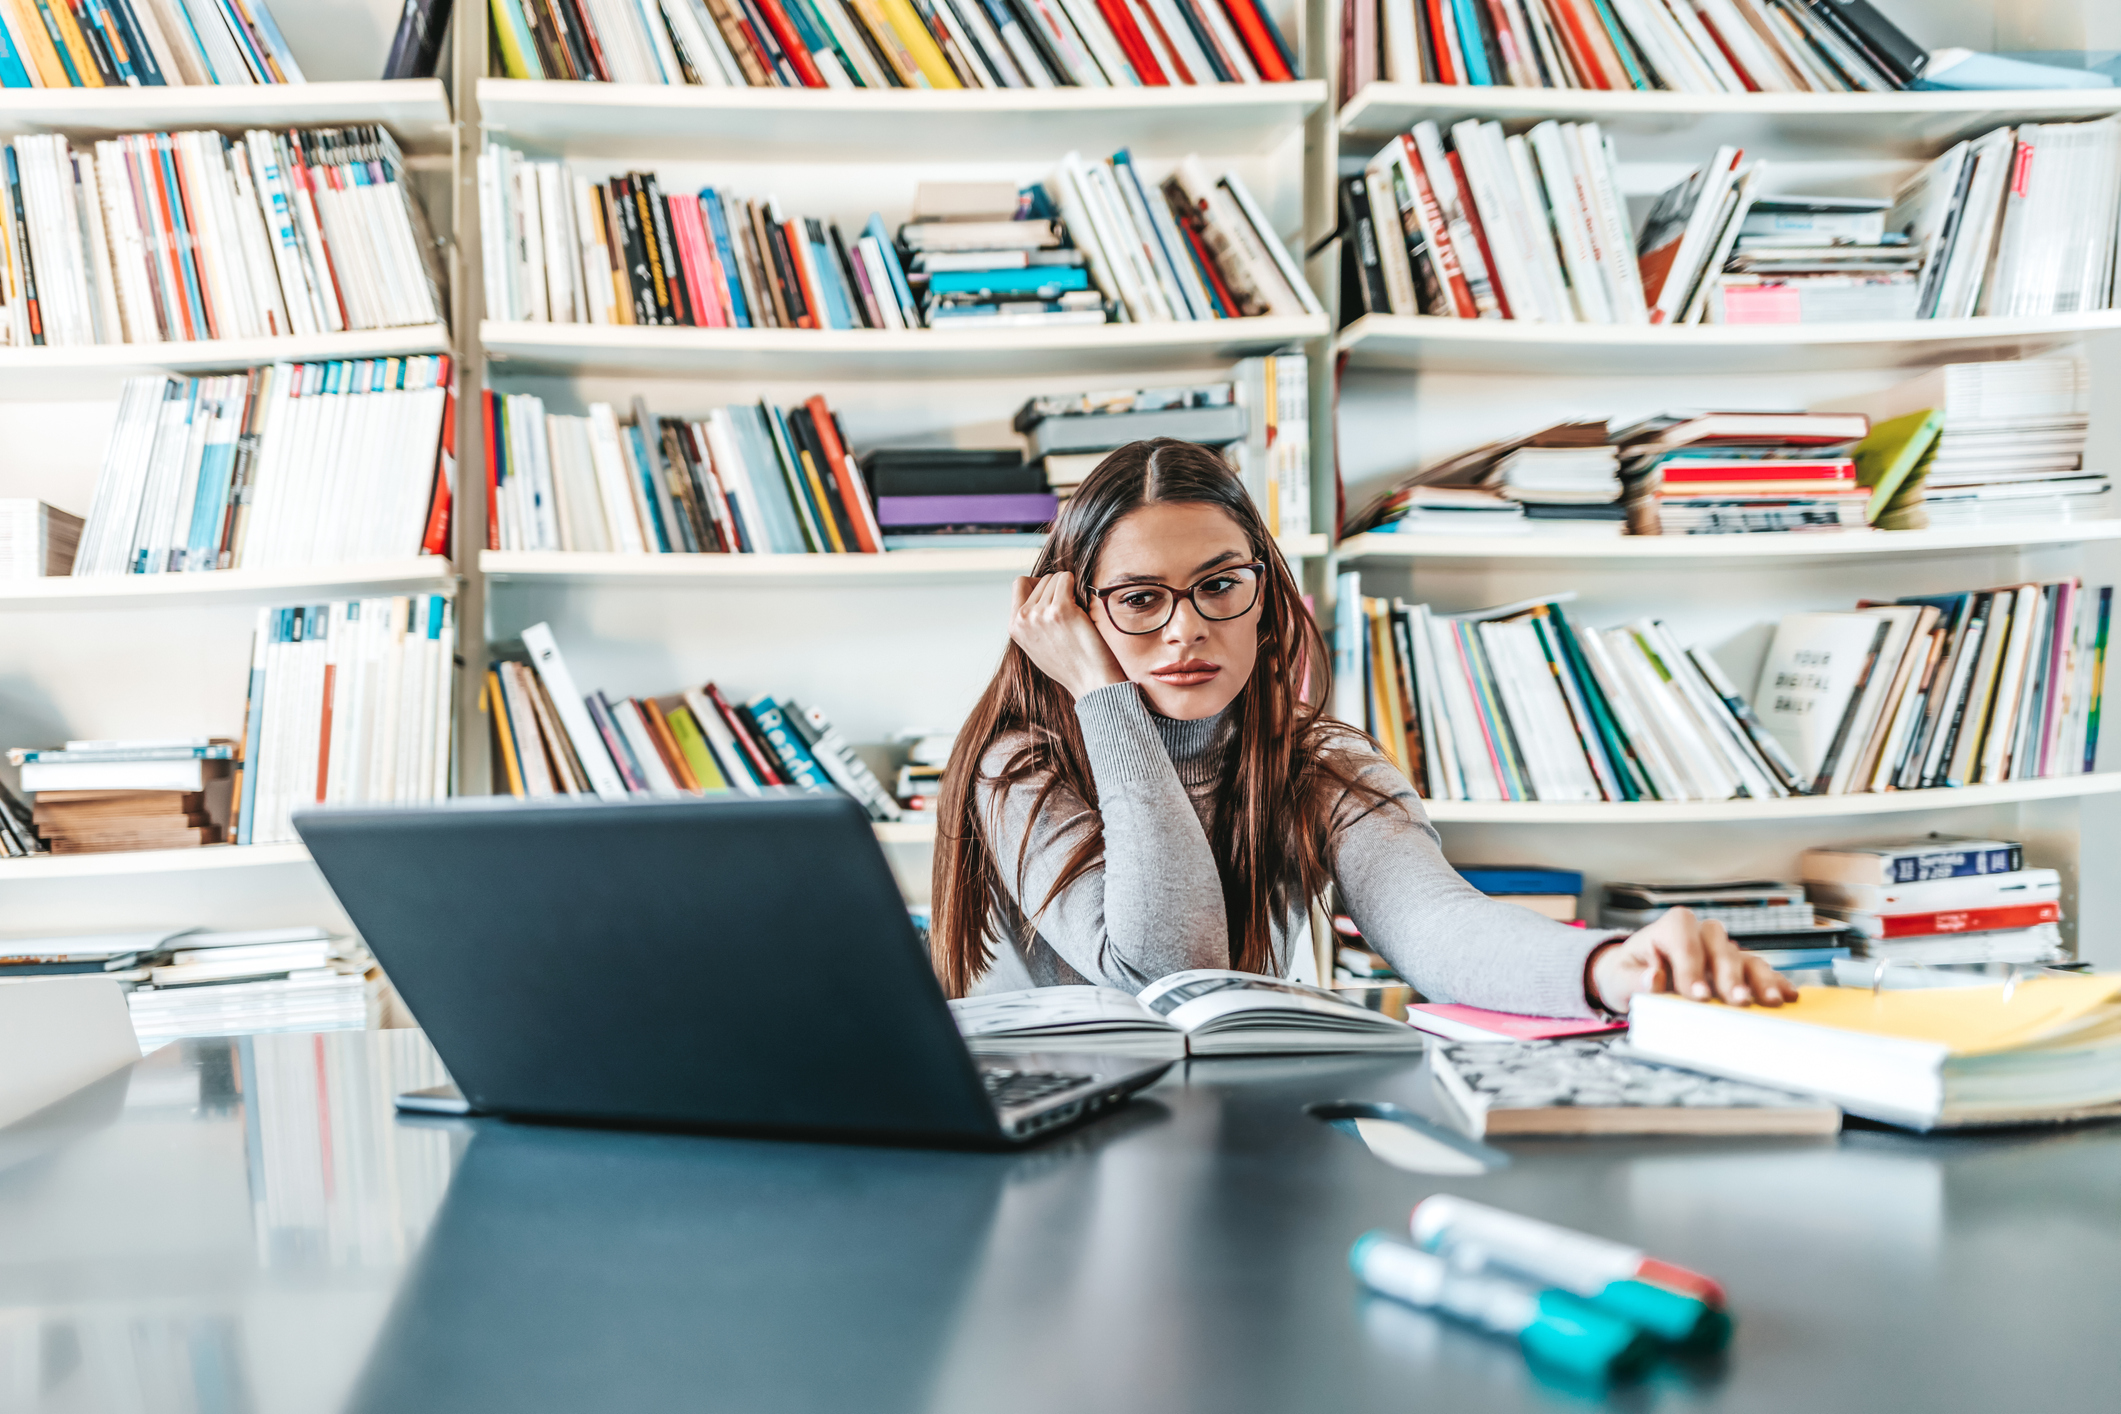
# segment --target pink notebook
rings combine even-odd
[[[1626,1030],[1626,1022],[1589,1019],[1565,1019],[1521,1015],[1453,1004],[1423,1003],[1408,1007],[1408,1023],[1416,1028],[1447,1039],[1466,1041],[1516,1040],[1535,1041],[1598,1035]]]

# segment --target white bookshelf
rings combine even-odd
[[[1797,410],[1895,384],[1935,364],[2071,351],[2090,357],[2095,384],[2090,465],[2109,468],[2120,451],[2121,310],[2044,317],[1804,326],[1611,327],[1368,315],[1335,334],[1347,362],[1334,437],[1351,511],[1417,467],[1564,419],[1610,418],[1615,426],[1664,411],[1710,408]],[[2121,584],[2121,522],[2001,523],[1905,533],[1630,538],[1557,534],[1368,534],[1338,544],[1333,567],[1361,571],[1364,591],[1455,611],[1572,591],[1571,621],[1600,628],[1648,616],[1664,618],[1681,644],[1710,650],[1749,694],[1774,621],[1789,611],[1851,608],[1856,601],[2082,574],[2089,584]],[[2108,939],[2121,894],[2107,861],[2121,830],[2121,772],[1965,788],[1764,801],[1556,803],[1430,802],[1450,858],[1565,866],[1585,872],[1589,908],[1606,880],[1792,877],[1804,848],[1943,832],[2024,838],[2030,862],[2063,869],[2065,913],[2085,955],[2112,965],[2121,953]],[[1345,96],[1311,134],[1315,163],[1350,172],[1415,122],[1496,121],[1514,134],[1543,121],[1596,122],[1615,142],[1620,187],[1637,224],[1654,198],[1728,143],[1769,164],[1768,191],[1884,195],[1952,142],[2023,121],[2077,121],[2121,114],[2121,89],[2038,93],[1734,94],[1599,92],[1377,83]],[[2003,0],[1936,6],[1914,0],[1878,0],[1880,8],[1927,46],[1984,50],[2082,47],[2095,6],[2068,3],[2033,13]],[[1329,67],[1338,62],[1339,4],[1316,18],[1310,37]],[[1337,251],[1313,264],[1314,286],[1338,299]],[[1309,239],[1327,238],[1338,214],[1317,191]],[[2108,733],[2102,763],[2121,749]]]
[[[316,362],[450,353],[453,347],[450,331],[445,323],[382,329],[262,338],[21,347],[0,346],[0,398],[24,396],[32,388],[42,393],[156,371],[193,375],[239,370],[279,362]]]
[[[0,859],[0,889],[15,883],[63,880],[109,880],[151,875],[208,873],[293,866],[311,867],[307,849],[299,843],[248,845],[211,845],[194,848],[74,854],[48,854],[18,859]]]
[[[386,127],[408,156],[449,156],[454,135],[452,109],[442,80],[308,82],[300,84],[0,90],[0,141],[30,133],[61,132],[79,140],[145,131],[273,129],[371,123]]]
[[[516,80],[487,77],[477,83],[481,126],[489,135],[543,156],[682,159],[717,150],[741,150],[752,161],[904,161],[915,155],[954,161],[1051,152],[1057,130],[1086,152],[1129,145],[1215,155],[1265,151],[1279,144],[1327,102],[1323,81],[1098,89],[908,90],[729,88]]]
[[[878,555],[842,554],[600,554],[561,552],[483,552],[479,562],[487,582],[711,591],[715,589],[773,585],[828,587],[913,586],[1010,579],[1029,573],[1039,552],[1029,547],[962,550],[938,549],[890,552]],[[1280,541],[1283,556],[1292,562],[1326,555],[1328,538],[1321,534]]]
[[[1955,556],[2009,552],[2031,546],[2054,547],[2121,540],[2121,519],[2054,523],[2032,522],[1906,531],[1862,531],[1777,535],[1600,536],[1532,531],[1517,534],[1411,533],[1373,532],[1350,537],[1335,547],[1340,562],[1354,567],[1419,564],[1463,566],[1505,561],[1542,565],[1577,564],[1614,568],[1684,565],[1691,573],[1726,568],[1743,572],[1810,563],[1841,563],[1904,556]]]
[[[244,569],[183,573],[0,580],[0,614],[10,610],[198,608],[227,605],[259,606],[374,596],[448,591],[458,578],[451,562],[443,556],[417,556],[399,560],[288,568]]]
[[[801,379],[830,383],[951,378],[1023,378],[1101,373],[1122,377],[1219,365],[1326,336],[1326,320],[1307,316],[1033,329],[881,330],[729,329],[487,321],[480,328],[486,356],[501,376],[518,372],[600,376],[687,377],[712,380]]]
[[[2121,88],[2030,92],[1964,92],[1920,91],[1828,94],[1629,92],[1379,83],[1369,84],[1339,109],[1334,125],[1343,145],[1364,155],[1420,121],[1433,121],[1444,127],[1465,119],[1502,122],[1514,131],[1542,121],[1592,121],[1623,139],[1682,137],[1706,154],[1722,143],[1789,148],[1861,148],[1894,153],[1934,148],[2008,124],[2094,119],[2121,112]]]
[[[1568,374],[1590,369],[1622,375],[1740,375],[1856,369],[1885,369],[2039,354],[2095,334],[2121,330],[2121,309],[2062,315],[1794,325],[1552,325],[1523,321],[1370,314],[1339,332],[1335,346],[1358,368],[1512,374]]]

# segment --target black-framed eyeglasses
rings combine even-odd
[[[1218,569],[1184,590],[1153,582],[1132,582],[1088,591],[1102,603],[1113,626],[1124,634],[1141,635],[1160,631],[1173,619],[1179,600],[1188,600],[1202,619],[1219,622],[1241,617],[1258,604],[1267,566],[1264,560]]]

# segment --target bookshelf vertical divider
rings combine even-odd
[[[484,406],[485,358],[481,329],[484,312],[483,241],[477,159],[481,141],[477,85],[487,66],[490,6],[463,2],[453,12],[450,59],[453,95],[451,299],[458,399],[455,433],[456,474],[451,511],[452,553],[459,573],[457,605],[458,651],[454,790],[463,795],[489,794],[492,784],[485,718],[479,707],[490,652],[486,630],[486,597],[482,555],[488,540]]]

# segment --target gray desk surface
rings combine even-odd
[[[569,1411],[939,1411],[1570,1410],[1601,1400],[1536,1381],[1513,1348],[1358,1294],[1343,1259],[1363,1229],[1401,1226],[1413,1201],[1440,1187],[1630,1241],[1724,1280],[1740,1322],[1727,1358],[1607,1395],[1615,1408],[1762,1411],[2121,1410],[2121,1126],[1961,1139],[1854,1130],[1833,1141],[1518,1141],[1513,1166],[1484,1177],[1435,1181],[1389,1167],[1301,1107],[1343,1097],[1415,1101],[1427,1091],[1418,1061],[1325,1059],[1198,1062],[1114,1117],[1024,1153],[952,1153],[394,1118],[389,1097],[441,1074],[422,1038],[410,1032],[182,1043],[0,1134],[0,1411]]]

